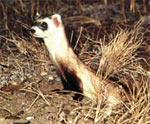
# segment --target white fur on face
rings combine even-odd
[[[35,31],[36,32],[32,35],[35,37],[42,38],[47,38],[53,35],[55,35],[53,34],[57,31],[55,30],[59,27],[56,27],[56,26],[53,21],[53,20],[47,17],[47,18],[37,20],[37,23],[41,23],[42,24],[44,22],[46,22],[48,26],[48,29],[43,31],[40,27],[41,26],[36,25],[38,26],[34,26],[30,29],[34,29]]]

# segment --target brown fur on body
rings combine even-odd
[[[94,101],[98,101],[100,100],[104,101],[110,105],[110,106],[118,104],[122,99],[123,101],[125,95],[124,93],[124,89],[120,86],[114,82],[106,80],[104,80],[101,78],[96,76],[95,72],[92,70],[87,66],[80,61],[73,51],[73,50],[69,45],[64,29],[61,19],[59,15],[54,15],[49,19],[45,19],[50,26],[49,29],[50,31],[45,32],[44,37],[43,39],[48,49],[50,56],[50,57],[57,68],[60,72],[63,79],[65,81],[64,86],[66,89],[69,88],[74,91],[82,92],[83,94],[84,95],[88,97]],[[33,27],[34,30],[38,29],[35,27]],[[37,36],[36,32],[35,31],[35,36]],[[42,21],[44,20],[39,20]]]
[[[94,101],[101,100],[106,102],[109,104],[113,105],[120,103],[120,100],[124,100],[125,99],[124,97],[125,93],[123,88],[119,85],[116,83],[109,80],[104,80],[101,78],[96,76],[95,72],[81,62],[74,53],[71,47],[69,45],[68,48],[68,54],[65,56],[61,58],[58,55],[56,58],[57,64],[59,68],[58,68],[67,84],[65,85],[70,85],[69,88],[74,91],[83,92],[83,96],[84,95],[88,97]],[[66,41],[67,43],[67,40]],[[67,90],[67,87],[66,88]]]

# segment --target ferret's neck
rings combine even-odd
[[[62,26],[63,27],[58,27],[60,28],[55,30],[58,30],[54,32],[56,33],[52,34],[54,35],[47,38],[44,38],[44,40],[50,54],[51,59],[55,62],[57,61],[56,58],[59,57],[57,58],[61,57],[65,57],[68,53],[68,49],[70,48],[68,42],[68,41],[65,34],[64,27]]]
[[[78,61],[78,59],[74,53],[68,42],[68,40],[66,36],[65,31],[63,26],[62,26],[58,28],[55,34],[53,34],[53,36],[48,38],[44,38],[45,45],[47,46],[50,56],[54,64],[60,69],[61,69],[60,64],[60,63],[65,65],[68,66],[72,66],[73,63],[77,63],[74,61]],[[72,65],[67,65],[70,64]]]

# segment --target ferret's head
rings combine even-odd
[[[59,14],[55,14],[49,17],[41,18],[38,18],[40,17],[36,18],[36,20],[34,24],[31,28],[31,33],[32,33],[34,37],[43,38],[47,38],[55,34],[59,29],[62,25],[62,23],[61,16]]]

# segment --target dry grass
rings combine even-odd
[[[132,11],[134,13],[135,13],[137,8],[136,8],[136,1],[135,0],[130,0],[130,11]],[[126,1],[125,0],[120,0],[122,6],[122,9],[124,9],[124,6]],[[145,13],[147,12],[145,3],[147,1],[143,0],[144,10]],[[104,0],[104,3],[105,5],[108,5],[108,0]],[[111,1],[113,3],[115,2],[113,0]],[[109,1],[110,2],[110,1]]]
[[[143,58],[138,58],[137,56],[139,51],[137,50],[142,46],[143,40],[143,36],[142,34],[138,32],[139,26],[138,24],[138,26],[131,30],[120,30],[110,43],[101,42],[101,57],[99,67],[97,73],[99,75],[103,75],[105,79],[106,79],[112,76],[112,77],[117,75],[119,79],[119,81],[123,81],[128,88],[131,88],[130,86],[131,84],[133,89],[129,89],[131,94],[132,94],[132,100],[127,104],[124,103],[124,107],[127,109],[125,113],[120,116],[116,123],[122,124],[127,123],[133,123],[131,124],[138,123],[138,124],[145,123],[149,123],[149,109],[150,104],[149,100],[150,96],[149,91],[149,82],[150,84],[149,76],[148,72],[142,67],[139,61],[139,60]]]
[[[104,75],[105,79],[106,78],[109,76],[114,76],[115,74],[119,75],[123,75],[125,74],[130,75],[136,73],[145,74],[143,69],[139,61],[140,58],[137,58],[138,50],[142,44],[143,40],[143,35],[138,33],[138,26],[130,31],[128,30],[124,30],[120,29],[120,30],[116,35],[116,36],[111,38],[113,39],[108,43],[107,43],[104,41],[100,41],[100,45],[101,51],[100,49],[101,58],[98,71],[97,73],[101,75],[105,74]]]
[[[97,75],[102,77],[103,75],[104,79],[108,79],[112,77],[117,77],[119,82],[126,85],[129,89],[129,91],[131,94],[132,99],[130,102],[126,103],[123,102],[123,106],[122,107],[118,109],[114,109],[113,112],[115,115],[112,114],[111,116],[106,119],[108,119],[108,123],[126,124],[131,123],[131,124],[138,123],[138,124],[143,123],[149,123],[149,110],[150,104],[149,100],[150,96],[149,92],[150,88],[149,84],[150,82],[149,75],[148,71],[143,68],[140,61],[144,59],[143,57],[138,57],[141,51],[139,49],[143,47],[144,39],[144,33],[138,31],[141,26],[143,21],[142,19],[138,24],[133,27],[133,29],[119,29],[117,33],[117,34],[105,36],[110,38],[105,38],[101,39],[98,41],[88,37],[86,37],[88,40],[93,42],[93,49],[97,49],[97,51],[96,52],[92,51],[87,52],[87,50],[89,46],[88,43],[90,42],[85,42],[84,46],[82,49],[81,57],[85,56],[85,54],[89,54],[90,58],[87,63],[90,67],[90,61],[99,60],[96,58],[100,58],[99,61],[99,66],[97,71]],[[103,116],[106,110],[105,106],[103,109],[100,105],[97,105],[97,108],[93,108],[96,112],[95,118],[95,122],[103,121]],[[105,39],[111,39],[109,42]],[[149,63],[147,60],[143,60],[148,62],[145,63]]]
[[[150,104],[148,98],[149,100],[149,93],[148,93],[150,86],[149,88],[149,83],[150,81],[148,72],[144,69],[140,63],[140,60],[144,58],[137,57],[140,51],[138,50],[142,47],[143,39],[143,34],[138,32],[141,23],[137,25],[131,30],[124,30],[120,29],[120,30],[112,39],[109,43],[105,41],[105,37],[103,40],[98,41],[94,41],[95,43],[94,47],[98,47],[98,43],[99,45],[99,55],[98,57],[96,53],[94,57],[91,58],[96,58],[100,57],[99,66],[98,70],[97,71],[97,75],[102,76],[106,79],[117,76],[119,81],[121,81],[128,87],[130,92],[132,96],[132,100],[128,103],[123,103],[124,108],[123,106],[118,112],[118,108],[112,112],[117,113],[113,118],[116,118],[116,120],[112,120],[111,115],[108,119],[110,122],[122,124],[127,123],[148,123],[149,121],[149,110],[147,110]],[[95,119],[95,122],[100,121],[103,116],[104,115],[100,113],[106,112],[105,108],[101,108],[100,107],[101,111],[99,111],[99,108],[95,108],[97,112]],[[130,85],[132,85],[132,89],[130,89]],[[124,109],[126,109],[125,112],[124,111],[123,113]]]

